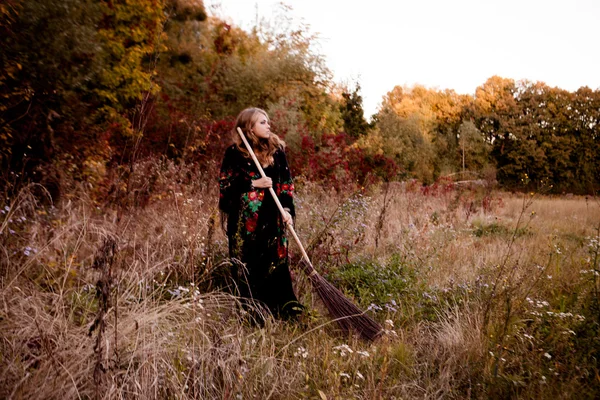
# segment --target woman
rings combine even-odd
[[[276,135],[270,131],[269,119],[265,111],[257,108],[247,108],[238,115],[234,129],[234,144],[227,148],[222,164],[220,176],[220,198],[219,205],[223,224],[229,240],[229,250],[234,266],[234,276],[241,297],[254,300],[267,306],[275,316],[286,319],[298,315],[302,307],[298,302],[293,290],[288,264],[287,239],[285,235],[286,224],[292,222],[295,215],[293,196],[294,187],[284,151],[285,143]],[[237,132],[237,127],[241,128],[257,157],[267,177],[262,177]],[[282,216],[268,189],[274,188],[286,214]]]

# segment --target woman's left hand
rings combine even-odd
[[[284,210],[284,212],[282,216],[283,218],[284,223],[287,225],[293,225],[293,219],[290,213],[286,210]]]

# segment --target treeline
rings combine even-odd
[[[430,182],[442,176],[461,176],[465,179],[475,177],[498,180],[507,189],[536,189],[541,187],[552,192],[595,193],[600,185],[600,91],[583,87],[573,93],[538,82],[519,81],[493,76],[477,89],[474,96],[460,95],[451,90],[439,91],[417,86],[410,88],[396,87],[384,97],[382,105],[375,118],[375,127],[358,142],[365,148],[391,156],[402,168],[404,176],[416,178],[424,182]]]
[[[284,7],[275,22],[261,21],[249,32],[206,14],[202,1],[196,0],[8,0],[0,5],[0,152],[3,173],[2,184],[11,190],[28,181],[40,182],[56,196],[84,183],[100,197],[126,191],[137,161],[158,156],[196,165],[207,176],[214,177],[236,113],[251,104],[268,110],[275,129],[287,142],[295,175],[340,186],[353,182],[360,184],[373,180],[416,179],[427,184],[446,176],[458,179],[497,179],[504,186],[521,190],[543,184],[556,192],[593,193],[599,186],[598,122],[600,106],[600,92],[584,88],[572,93],[538,83],[518,82],[493,76],[470,96],[420,87],[395,88],[384,97],[381,108],[370,123],[364,119],[359,85],[347,88],[334,84],[321,56],[310,45],[316,39],[305,29],[288,26]]]

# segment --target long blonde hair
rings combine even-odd
[[[279,149],[285,149],[285,142],[272,132],[268,139],[259,138],[253,133],[252,128],[262,115],[269,120],[267,113],[263,110],[258,108],[247,108],[240,112],[237,117],[233,133],[236,146],[245,157],[251,158],[237,131],[238,126],[242,130],[262,166],[272,165],[274,160],[273,154]]]

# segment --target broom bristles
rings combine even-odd
[[[366,314],[323,277],[317,273],[313,273],[309,275],[313,287],[331,315],[335,319],[342,330],[346,333],[353,331],[357,332],[363,339],[372,342],[383,334],[383,327]]]

